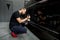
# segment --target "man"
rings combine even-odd
[[[29,23],[27,22],[30,21],[30,17],[31,16],[27,15],[26,10],[26,8],[22,8],[12,14],[10,21],[9,28],[10,28],[12,37],[17,37],[17,34],[20,34],[27,33],[27,29],[25,28],[25,24]]]

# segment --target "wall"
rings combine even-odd
[[[23,7],[24,7],[24,0],[0,0],[0,22],[9,22],[11,16],[13,12],[14,12]],[[9,9],[8,9],[6,4],[8,4],[6,3],[10,4],[10,5]]]

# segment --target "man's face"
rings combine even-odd
[[[26,9],[22,9],[22,14],[26,14]]]

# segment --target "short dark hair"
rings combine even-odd
[[[20,8],[19,10],[23,9],[27,9],[25,8]]]

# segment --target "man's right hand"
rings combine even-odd
[[[30,19],[26,20],[29,21],[30,21]]]
[[[27,16],[28,19],[30,19],[30,16]]]

